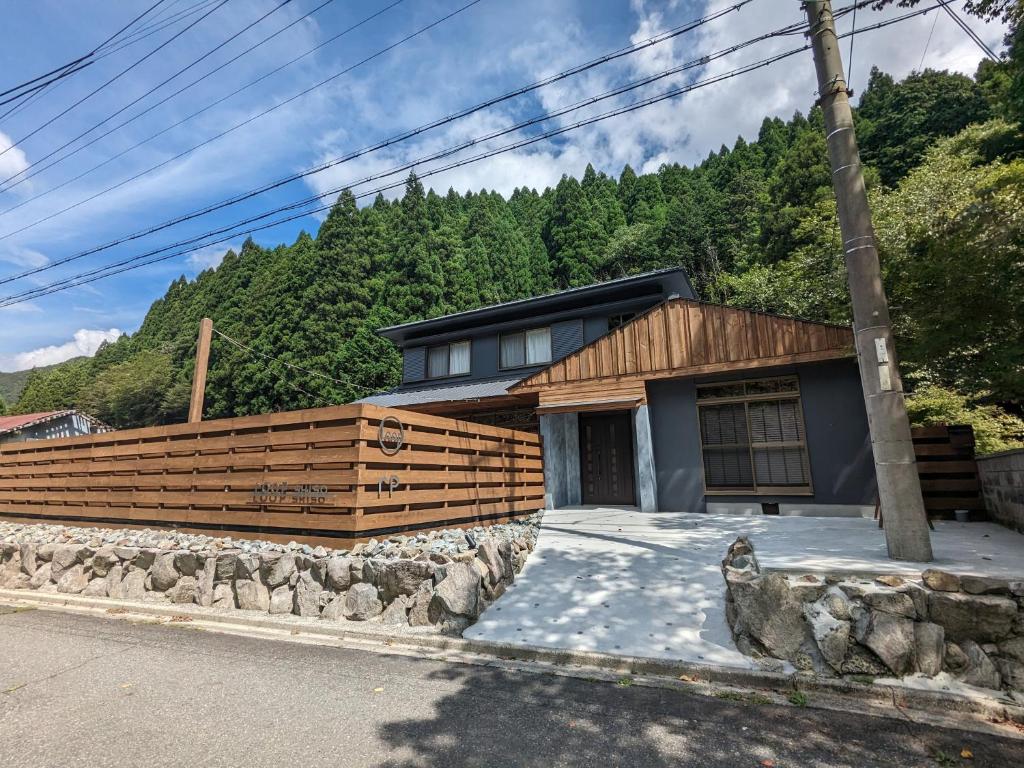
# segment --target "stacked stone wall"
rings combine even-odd
[[[797,669],[832,677],[900,677],[917,674],[933,678],[942,676],[978,687],[1024,692],[1024,582],[969,575],[960,576],[934,569],[924,570],[917,579],[885,574],[872,579],[811,574],[795,575],[761,571],[750,540],[741,537],[731,546],[721,566],[727,585],[727,618],[740,650],[750,656],[791,662]]]
[[[358,544],[350,550],[330,550],[297,544],[282,545],[155,531],[110,530],[0,523],[0,588],[25,589],[137,601],[183,604],[319,618],[334,621],[373,621],[395,626],[432,627],[448,634],[459,634],[511,585],[535,545],[538,519],[468,530],[448,530]]]

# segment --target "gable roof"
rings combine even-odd
[[[624,388],[634,394],[638,384],[651,379],[700,375],[725,371],[776,366],[854,356],[853,332],[849,327],[796,319],[675,297],[663,302],[582,348],[510,387],[510,394],[540,392],[542,405],[547,394],[554,400],[557,391],[584,393],[589,389],[614,395],[614,389]]]
[[[0,435],[5,434],[42,423],[50,421],[69,415],[76,414],[87,420],[92,424],[99,427],[101,431],[111,431],[111,428],[93,417],[72,409],[5,416],[0,416]]]
[[[415,339],[441,332],[475,328],[492,323],[515,319],[535,318],[544,314],[572,307],[588,307],[611,300],[648,295],[656,299],[672,294],[687,296],[694,295],[684,268],[671,267],[584,286],[554,292],[540,296],[501,303],[424,320],[420,320],[377,329],[378,334],[400,344],[409,339]]]

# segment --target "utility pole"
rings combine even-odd
[[[932,550],[900,375],[898,370],[887,301],[883,287],[878,256],[856,139],[846,79],[843,70],[830,0],[806,0],[805,5],[818,83],[819,104],[822,108],[853,311],[853,328],[871,440],[881,509],[889,557],[896,560],[932,561]]]
[[[211,343],[213,324],[211,318],[202,318],[197,345],[195,366],[192,385],[188,423],[195,423],[201,422],[204,402],[205,387],[208,365],[209,354]]]

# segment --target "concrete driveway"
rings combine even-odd
[[[754,664],[735,648],[724,614],[724,584],[719,564],[735,533],[722,526],[707,526],[708,516],[676,513],[642,513],[634,509],[597,508],[546,511],[537,547],[514,584],[464,636],[502,642],[684,660],[750,668]]]
[[[724,616],[725,588],[719,565],[729,545],[740,535],[750,536],[763,570],[863,575],[897,573],[914,576],[930,565],[891,561],[887,558],[884,534],[875,521],[860,518],[754,517],[684,513],[642,513],[635,509],[594,508],[546,511],[537,547],[514,585],[464,634],[468,637],[511,643],[701,662],[749,668],[754,664],[736,650]],[[1024,536],[994,524],[938,522],[932,537],[935,560],[930,566],[960,572],[1024,579]]]

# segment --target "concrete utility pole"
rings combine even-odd
[[[205,387],[213,326],[212,320],[208,318],[202,318],[197,345],[196,359],[192,385],[188,423],[201,423],[204,401]]]
[[[843,71],[830,0],[804,1],[819,87],[819,103],[823,111],[827,141],[853,310],[855,343],[857,350],[889,557],[896,560],[932,561],[932,550],[900,375],[897,366],[887,301],[882,283],[877,250],[855,134],[847,84]]]

